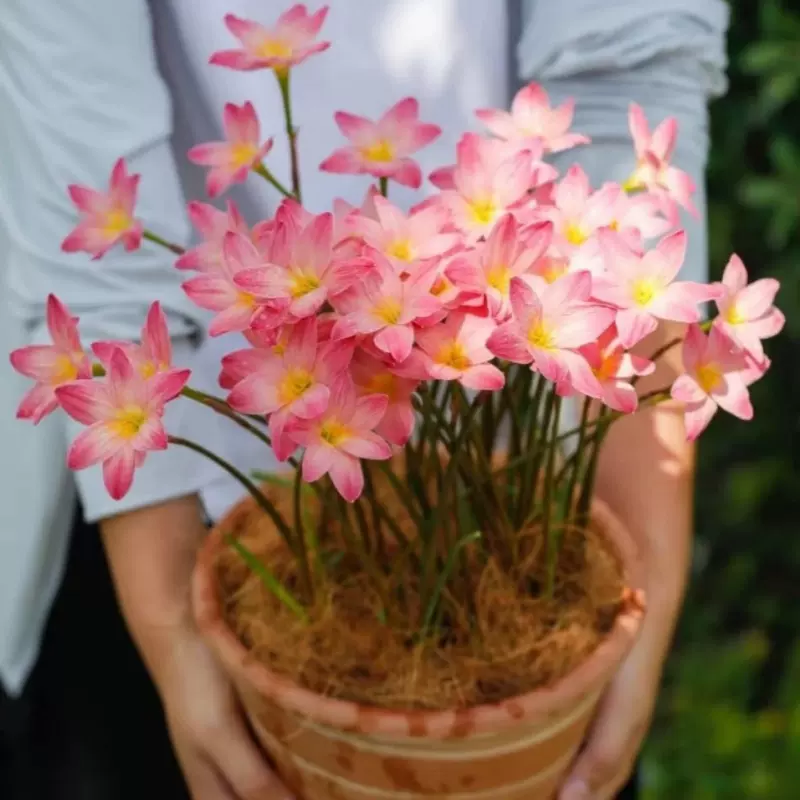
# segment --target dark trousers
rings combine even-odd
[[[0,799],[9,800],[189,800],[177,763],[173,756],[159,700],[127,632],[115,598],[97,529],[78,521],[73,531],[67,570],[44,634],[40,657],[21,697],[12,699],[0,692]],[[619,800],[635,800],[638,794],[633,782],[619,795]]]
[[[171,749],[159,699],[129,637],[116,602],[97,529],[78,521],[74,527],[66,574],[45,631],[40,657],[21,697],[12,699],[0,692],[0,797],[4,800],[139,800],[150,797],[159,800],[188,800],[188,793]]]

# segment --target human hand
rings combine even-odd
[[[266,759],[250,733],[231,683],[196,630],[188,627],[174,635],[168,666],[162,665],[155,678],[162,698],[172,742],[189,787],[193,800],[293,800],[292,796],[270,768]]]

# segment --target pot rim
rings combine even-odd
[[[228,670],[280,707],[316,723],[343,731],[398,737],[453,738],[495,733],[531,720],[557,717],[603,687],[632,645],[638,633],[645,612],[642,566],[632,538],[623,524],[603,501],[595,499],[592,505],[592,518],[619,553],[626,584],[625,605],[616,618],[613,628],[581,665],[550,687],[536,689],[522,695],[494,703],[454,710],[386,709],[325,696],[304,688],[288,679],[273,672],[251,655],[229,627],[223,616],[214,567],[217,553],[222,544],[223,530],[230,527],[249,512],[253,501],[248,496],[233,507],[214,527],[199,550],[192,578],[192,606],[196,624]]]

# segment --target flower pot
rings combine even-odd
[[[644,613],[640,569],[630,535],[604,504],[596,502],[592,511],[593,521],[618,553],[626,585],[626,600],[608,635],[580,667],[552,686],[498,703],[451,711],[403,711],[372,708],[316,694],[275,673],[253,658],[230,629],[223,615],[215,566],[223,541],[223,530],[235,527],[236,520],[248,512],[249,501],[244,501],[210,534],[199,555],[193,582],[193,603],[197,624],[233,679],[257,737],[289,788],[303,800],[411,800],[416,797],[455,800],[551,800],[579,747],[602,692],[634,641]]]

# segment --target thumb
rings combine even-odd
[[[237,714],[226,728],[224,736],[220,736],[215,742],[212,754],[218,769],[236,793],[237,800],[295,800],[294,795],[290,792],[271,768],[264,753],[259,748],[246,726],[242,717]]]

